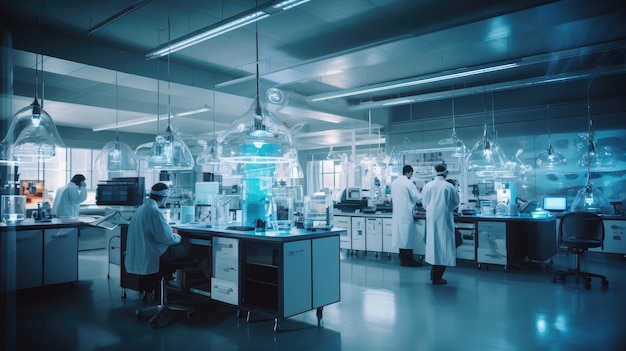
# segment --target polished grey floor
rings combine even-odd
[[[191,320],[182,316],[165,327],[153,330],[146,321],[136,321],[133,310],[144,303],[137,292],[130,291],[126,300],[121,299],[118,265],[111,265],[111,278],[107,279],[108,256],[105,250],[81,251],[79,259],[79,281],[75,286],[50,288],[2,296],[6,301],[6,345],[0,345],[1,350],[241,350],[559,350],[626,350],[626,261],[619,255],[589,253],[583,259],[583,269],[607,275],[610,282],[609,290],[602,290],[599,281],[594,280],[590,291],[572,280],[565,283],[551,283],[551,273],[574,264],[574,257],[561,253],[547,267],[525,266],[504,271],[502,266],[477,267],[475,263],[459,260],[459,266],[447,269],[448,286],[429,285],[429,267],[411,268],[399,266],[396,257],[341,253],[341,302],[325,307],[321,327],[317,327],[315,311],[309,312],[282,321],[280,333],[273,333],[273,319],[253,314],[251,321],[236,318],[236,309],[209,302],[196,302],[196,314]]]

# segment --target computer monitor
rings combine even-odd
[[[543,199],[543,209],[547,211],[560,212],[567,210],[567,196],[545,196]]]

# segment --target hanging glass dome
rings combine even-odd
[[[487,134],[487,127],[485,123],[483,137],[476,142],[471,150],[469,155],[466,160],[466,168],[468,172],[473,172],[480,177],[502,177],[512,172],[508,159],[498,143],[490,140]]]
[[[151,153],[147,160],[149,169],[164,170],[191,170],[194,166],[194,159],[188,147],[184,142],[176,129],[168,125],[167,129],[162,133],[156,136],[154,141],[151,146]]]
[[[137,171],[137,160],[134,153],[130,147],[130,146],[125,143],[119,141],[119,136],[116,135],[115,140],[107,143],[96,157],[95,164],[96,170],[101,171]]]
[[[6,137],[2,142],[8,149],[8,156],[9,160],[29,162],[46,161],[52,158],[56,155],[56,147],[66,148],[51,117],[40,105],[36,96],[34,100],[30,105],[23,108],[16,113],[13,118]]]
[[[234,163],[257,164],[297,162],[297,153],[291,130],[282,123],[270,112],[261,108],[258,97],[252,107],[245,113],[231,124],[225,132],[218,137],[218,145],[217,149],[218,157],[221,161]]]
[[[584,187],[579,190],[569,210],[571,212],[590,212],[598,214],[610,215],[614,215],[614,208],[607,199],[600,189],[596,187],[589,181]]]

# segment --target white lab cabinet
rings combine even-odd
[[[20,289],[38,287],[42,285],[43,267],[43,257],[42,230],[19,230],[15,232],[16,236],[16,264],[15,268],[16,282],[16,289]]]
[[[365,229],[366,237],[366,251],[379,252],[383,251],[382,239],[383,235],[383,229],[382,218],[366,218],[366,231]]]
[[[312,308],[312,279],[311,256],[311,240],[298,241],[285,243],[283,247],[283,255],[284,259],[283,272],[283,317],[287,317],[313,309]]]
[[[321,238],[312,240],[312,263],[313,299],[313,304],[312,308],[318,308],[336,302],[340,300],[340,262],[339,253],[336,249],[339,244],[339,237],[331,237]]]
[[[603,220],[604,227],[605,231],[604,249],[600,248],[593,248],[589,250],[591,251],[621,254],[626,256],[626,221],[622,220]]]
[[[239,304],[239,243],[237,239],[220,237],[214,237],[212,243],[213,265],[213,275],[211,279],[211,298],[215,300],[234,305]]]
[[[63,228],[45,229],[43,232],[44,238],[43,261],[43,284],[46,285],[74,282],[78,280],[78,228],[74,227],[72,228]]]
[[[341,234],[339,240],[340,240],[339,244],[340,249],[352,250],[351,233],[352,222],[350,216],[339,216],[335,215],[333,218],[333,228],[346,230],[347,231]]]
[[[392,219],[390,218],[383,218],[382,223],[383,229],[382,240],[383,252],[388,253],[395,253],[392,246],[393,245],[392,236]]]
[[[366,251],[366,237],[365,233],[366,229],[366,221],[365,217],[351,217],[352,224],[351,228],[352,250],[357,251]]]

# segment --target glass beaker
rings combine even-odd
[[[25,219],[26,215],[26,196],[20,195],[2,195],[2,219],[4,223],[11,224],[16,224],[21,222]]]

